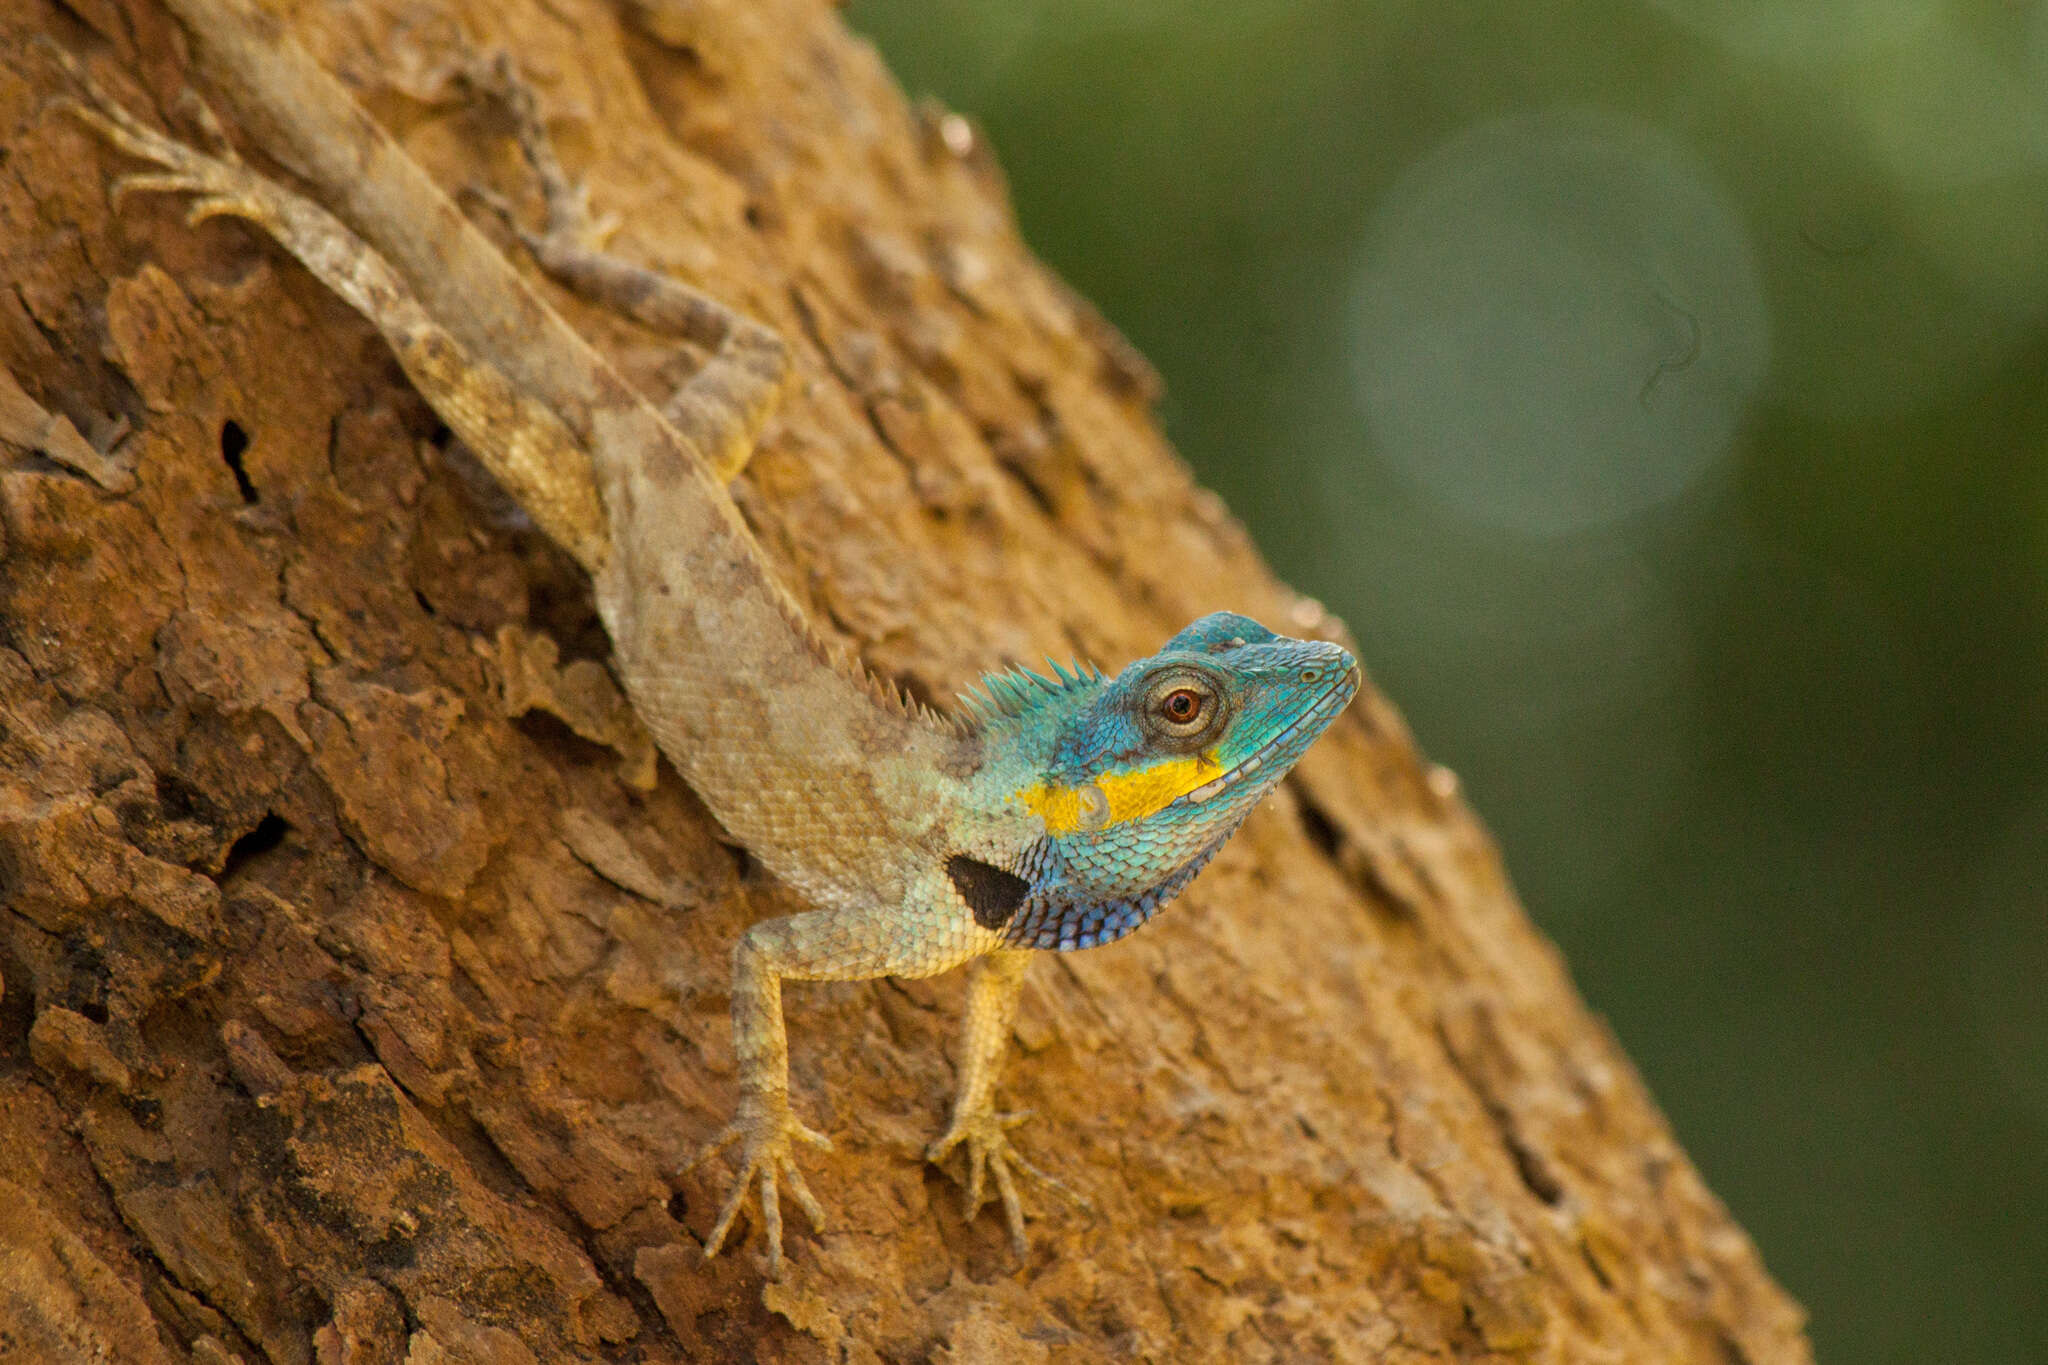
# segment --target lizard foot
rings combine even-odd
[[[817,1232],[824,1231],[824,1210],[809,1189],[794,1161],[793,1145],[798,1141],[826,1151],[832,1148],[831,1140],[795,1119],[785,1102],[750,1103],[743,1099],[738,1115],[683,1168],[684,1174],[736,1141],[740,1144],[740,1169],[704,1247],[707,1260],[718,1253],[745,1198],[758,1181],[767,1253],[767,1272],[770,1278],[780,1277],[782,1228],[779,1191],[783,1179]]]
[[[946,1133],[932,1142],[925,1153],[926,1160],[940,1166],[955,1146],[966,1145],[966,1218],[971,1221],[987,1201],[986,1178],[990,1174],[1003,1206],[1013,1248],[1021,1260],[1028,1253],[1021,1202],[1012,1173],[1013,1166],[1085,1210],[1088,1201],[1062,1182],[1024,1159],[1011,1143],[1007,1132],[1033,1117],[1031,1111],[1004,1113],[986,1109],[967,1115],[956,1114]]]
[[[498,216],[549,274],[573,276],[601,251],[620,225],[616,216],[591,214],[587,184],[571,179],[562,166],[541,116],[532,90],[505,53],[500,53],[465,72],[467,85],[511,120],[523,156],[542,191],[546,225],[538,232],[522,225],[508,199],[485,186],[471,185],[467,192]]]
[[[157,192],[195,195],[186,219],[191,226],[218,215],[245,218],[284,240],[296,214],[310,207],[244,165],[224,137],[212,112],[194,98],[193,108],[203,127],[221,148],[218,156],[202,152],[150,128],[106,92],[70,53],[52,43],[45,46],[63,66],[86,100],[63,99],[58,105],[123,153],[163,169],[119,177],[111,188],[116,205],[129,193]]]
[[[526,228],[505,196],[478,185],[468,194],[501,219],[546,274],[571,291],[661,334],[687,340],[711,353],[692,376],[661,406],[662,415],[696,446],[722,485],[733,480],[746,465],[765,425],[791,380],[789,349],[774,330],[677,279],[603,250],[619,220],[591,212],[586,184],[571,178],[561,164],[532,90],[505,55],[474,65],[464,76],[469,88],[511,120],[521,152],[541,191],[546,213],[541,229]]]

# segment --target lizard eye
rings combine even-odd
[[[1201,671],[1181,666],[1170,666],[1149,682],[1139,714],[1153,741],[1178,752],[1205,742],[1227,721],[1228,701],[1223,682]]]

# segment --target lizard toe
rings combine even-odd
[[[1016,1174],[1023,1173],[1084,1210],[1089,1208],[1087,1201],[1061,1181],[1021,1156],[1007,1134],[1032,1116],[1030,1112],[988,1112],[960,1117],[927,1148],[926,1160],[943,1167],[946,1158],[957,1146],[965,1148],[965,1218],[971,1222],[990,1199],[990,1185],[1002,1206],[1011,1243],[1020,1258],[1029,1250],[1024,1230],[1024,1205],[1017,1188]]]
[[[765,1106],[744,1111],[710,1140],[684,1168],[686,1172],[737,1141],[741,1150],[739,1167],[703,1247],[706,1260],[716,1256],[723,1247],[734,1222],[751,1193],[757,1193],[769,1276],[779,1277],[782,1260],[782,1225],[780,1196],[785,1185],[815,1230],[822,1233],[826,1225],[823,1207],[808,1186],[794,1160],[794,1143],[830,1150],[830,1139],[798,1121],[785,1107]]]

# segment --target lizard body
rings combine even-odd
[[[792,1159],[795,1143],[830,1144],[790,1112],[781,981],[928,975],[982,958],[970,991],[959,1094],[931,1160],[966,1145],[971,1215],[991,1174],[1020,1250],[1023,1218],[1010,1167],[1026,1169],[993,1102],[1025,964],[1034,951],[1087,948],[1129,934],[1184,886],[1358,690],[1357,663],[1337,645],[1279,637],[1240,615],[1209,615],[1113,677],[1086,667],[990,674],[949,719],[912,704],[821,640],[761,554],[723,485],[744,463],[789,377],[789,354],[772,332],[673,281],[592,250],[579,196],[555,163],[524,89],[502,72],[496,93],[510,105],[548,202],[548,228],[521,234],[541,265],[571,287],[710,348],[710,359],[666,406],[656,409],[570,328],[349,95],[248,0],[165,0],[197,40],[202,65],[328,208],[280,187],[223,152],[205,155],[146,127],[72,69],[93,103],[77,112],[125,153],[157,165],[122,187],[194,194],[193,218],[225,213],[254,222],[378,328],[425,399],[533,516],[589,572],[620,682],[662,751],[730,833],[816,908],[753,926],[734,948],[732,1013],[740,1092],[733,1120],[698,1157],[738,1142],[741,1169],[705,1243],[715,1255],[749,1193],[757,1189],[771,1275],[780,1269],[783,1188],[822,1226],[822,1211]]]

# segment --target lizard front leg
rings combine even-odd
[[[758,1187],[769,1276],[779,1275],[782,1257],[779,1194],[784,1181],[817,1230],[823,1231],[824,1214],[793,1161],[798,1142],[829,1150],[830,1140],[797,1120],[789,1108],[787,1035],[780,998],[783,980],[850,980],[938,974],[990,949],[994,936],[943,903],[928,905],[914,896],[906,907],[821,910],[766,921],[751,927],[734,949],[731,1017],[740,1093],[733,1119],[684,1166],[685,1173],[733,1143],[739,1144],[739,1170],[704,1245],[706,1258],[716,1256],[749,1192]],[[996,1038],[997,1054],[1009,1030],[1005,1021]],[[1005,1197],[1014,1212],[1014,1191]],[[1002,959],[1024,955],[997,952]]]
[[[784,1178],[817,1232],[824,1231],[824,1213],[794,1162],[793,1143],[800,1142],[829,1151],[831,1140],[797,1120],[789,1108],[787,1036],[781,1001],[781,980],[801,973],[809,922],[831,911],[770,921],[753,927],[734,947],[732,1017],[735,1059],[740,1073],[740,1093],[733,1119],[684,1166],[684,1174],[733,1143],[740,1143],[740,1169],[703,1247],[707,1259],[718,1253],[746,1196],[758,1181],[769,1276],[779,1276],[782,1244],[779,1187]]]
[[[1030,1112],[997,1112],[993,1099],[1007,1054],[1024,973],[1034,953],[1030,950],[1006,949],[990,953],[976,965],[963,1021],[961,1075],[949,1127],[927,1148],[926,1159],[939,1165],[955,1147],[965,1145],[967,1217],[971,1220],[986,1201],[985,1176],[991,1176],[1002,1203],[1013,1247],[1020,1259],[1027,1253],[1022,1208],[1012,1174],[1012,1166],[1079,1203],[1081,1198],[1058,1180],[1026,1161],[1010,1143],[1008,1131],[1029,1119]]]
[[[469,83],[510,117],[523,155],[538,181],[545,208],[544,227],[537,232],[520,224],[505,199],[482,189],[472,192],[506,222],[545,272],[571,291],[655,330],[706,348],[710,354],[700,368],[661,406],[662,415],[707,456],[720,482],[728,482],[746,467],[765,425],[786,392],[793,373],[789,349],[775,331],[718,300],[667,275],[600,249],[616,223],[590,215],[587,187],[571,180],[561,165],[530,86],[513,70],[509,58],[502,55],[470,71]]]

